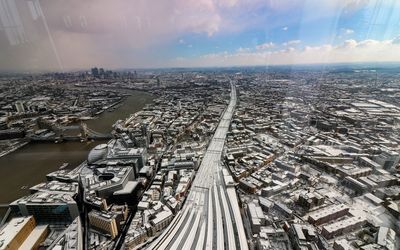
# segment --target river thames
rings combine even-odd
[[[46,180],[45,175],[56,170],[64,163],[69,163],[68,168],[73,168],[77,166],[86,159],[89,151],[95,146],[105,141],[93,141],[91,142],[65,142],[57,144],[53,143],[31,143],[7,155],[0,158],[0,175],[2,179],[0,182],[0,203],[3,204],[9,203],[24,195],[29,194],[29,189],[20,189],[24,186],[30,187]],[[110,132],[115,121],[129,117],[129,115],[141,110],[145,105],[152,102],[153,96],[148,93],[137,91],[128,91],[132,94],[127,97],[121,105],[113,111],[104,111],[97,119],[86,121],[86,123],[90,129],[103,133]]]

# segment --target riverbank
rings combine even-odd
[[[19,140],[14,143],[15,142],[11,142],[7,149],[1,151],[0,154],[0,158],[19,149],[28,144],[29,144],[29,141],[19,141]]]

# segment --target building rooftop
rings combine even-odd
[[[11,205],[14,204],[14,205],[23,203],[28,204],[26,203],[35,204],[41,204],[50,203],[54,205],[58,204],[59,203],[75,203],[75,200],[70,196],[72,195],[64,194],[57,194],[45,192],[37,192],[37,193],[27,196],[21,198],[11,203]]]
[[[68,194],[72,196],[73,196],[78,193],[78,183],[68,183],[56,181],[50,181],[52,182],[42,183],[38,184],[30,188],[31,191],[38,191],[50,193],[55,194]]]
[[[19,234],[24,227],[29,221],[33,219],[33,215],[28,217],[19,217],[11,219],[7,224],[0,232],[0,249],[9,249],[8,245],[9,245],[12,240]]]
[[[155,215],[157,216],[152,220],[153,225],[156,225],[169,217],[173,216],[172,212],[169,210],[163,210],[163,211]]]
[[[331,233],[344,228],[351,226],[364,221],[366,220],[364,217],[360,216],[358,217],[352,217],[342,220],[335,222],[331,224],[325,225],[323,228],[329,233]]]
[[[48,226],[46,225],[39,225],[35,227],[28,237],[23,243],[20,247],[19,250],[31,250],[42,236],[48,229]]]
[[[344,210],[349,209],[349,207],[343,204],[338,204],[340,205],[334,205],[317,210],[309,214],[310,217],[315,221],[320,220],[318,219],[323,218],[336,213]]]

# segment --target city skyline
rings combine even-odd
[[[204,70],[127,70],[118,72],[103,68],[83,72],[3,75],[0,79],[2,102],[0,113],[0,174],[7,177],[2,179],[0,198],[4,218],[1,223],[0,242],[4,248],[33,249],[37,246],[48,249],[231,249],[379,249],[394,250],[399,248],[400,184],[400,143],[399,68],[349,68],[334,67],[321,70],[305,67],[271,67],[267,70],[258,68],[235,68]]]
[[[44,71],[48,70],[63,71],[89,68],[94,65],[110,68],[149,68],[278,65],[329,63],[390,62],[399,62],[400,54],[400,39],[398,31],[400,16],[395,14],[400,10],[400,3],[392,0],[388,1],[349,0],[343,1],[330,0],[326,1],[305,0],[287,1],[210,0],[161,2],[133,1],[78,1],[58,2],[43,0],[17,2],[10,0],[1,3],[0,55],[5,59],[0,64],[0,71]]]

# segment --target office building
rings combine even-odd
[[[158,232],[167,227],[172,220],[173,218],[173,213],[169,210],[163,210],[163,211],[157,214],[156,214],[155,218],[151,220],[152,229],[152,233],[154,234]]]
[[[108,213],[96,211],[97,210],[93,210],[88,214],[90,225],[97,229],[110,235],[113,240],[117,235],[118,237],[118,226],[119,222],[117,222],[116,215],[112,213]]]
[[[25,111],[24,103],[22,101],[18,101],[16,102],[15,103],[15,107],[17,111],[17,113],[24,113]]]
[[[79,216],[79,211],[78,206],[74,199],[70,195],[64,194],[52,194],[44,192],[38,192],[29,196],[23,197],[11,203],[10,207],[13,212],[22,216],[26,216],[33,215],[39,224],[68,224],[72,222],[75,218]]]

